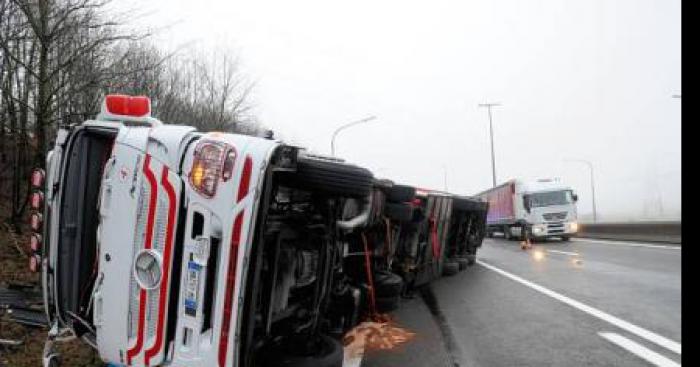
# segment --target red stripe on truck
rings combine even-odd
[[[233,298],[236,280],[237,261],[245,210],[243,210],[236,215],[233,226],[229,253],[228,266],[226,281],[226,287],[224,295],[224,303],[221,329],[220,334],[218,354],[218,362],[219,366],[225,366],[227,358],[227,353],[232,312]],[[245,160],[238,189],[237,198],[237,204],[248,195],[249,188],[252,170],[252,159],[248,155]]]
[[[157,182],[154,174],[150,167],[151,156],[146,153],[143,167],[143,171],[150,187],[149,192],[150,192],[147,223],[144,246],[145,250],[152,248],[153,229],[157,199]],[[147,292],[142,288],[139,293],[139,308],[137,336],[137,341],[135,345],[127,351],[127,364],[131,366],[133,357],[140,353],[143,346],[143,333],[145,318],[145,313]]]
[[[175,190],[169,180],[168,176],[169,172],[167,167],[163,167],[161,178],[161,183],[164,188],[168,198],[168,215],[164,248],[163,259],[163,276],[160,285],[157,326],[156,333],[156,340],[152,347],[145,352],[145,363],[148,367],[151,359],[159,353],[163,343],[164,326],[166,312],[165,310],[169,286],[169,272],[170,272],[174,230],[176,218],[176,195]]]

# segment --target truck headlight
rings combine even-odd
[[[236,158],[236,151],[230,146],[226,144],[214,141],[204,139],[199,142],[195,148],[193,164],[189,176],[190,183],[194,189],[202,195],[208,198],[212,198],[216,193],[219,179],[226,181],[233,176],[233,169]]]
[[[573,232],[577,232],[578,230],[578,224],[575,222],[570,222],[569,221],[568,226],[569,231]]]
[[[546,229],[542,226],[536,225],[538,226],[533,226],[533,233],[538,234],[543,233],[545,230]]]

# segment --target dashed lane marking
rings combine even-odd
[[[680,367],[680,364],[664,356],[649,349],[638,343],[616,333],[606,332],[598,332],[599,335],[612,343],[617,345],[643,359],[656,366],[665,367]]]
[[[588,305],[532,282],[494,266],[477,259],[477,263],[484,267],[522,284],[541,293],[577,309],[600,319],[631,333],[665,348],[678,354],[681,354],[681,344],[677,342],[636,325]]]

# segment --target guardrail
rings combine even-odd
[[[644,222],[622,223],[580,223],[578,237],[621,240],[656,242],[663,242],[681,244],[681,222],[675,221],[666,221],[662,222]]]

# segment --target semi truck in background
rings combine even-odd
[[[495,232],[502,232],[506,239],[525,239],[527,234],[531,239],[541,239],[553,237],[558,237],[567,242],[578,230],[576,203],[578,199],[572,188],[564,184],[557,178],[552,178],[529,181],[514,179],[475,195],[488,202],[487,226],[487,236],[492,237]]]

